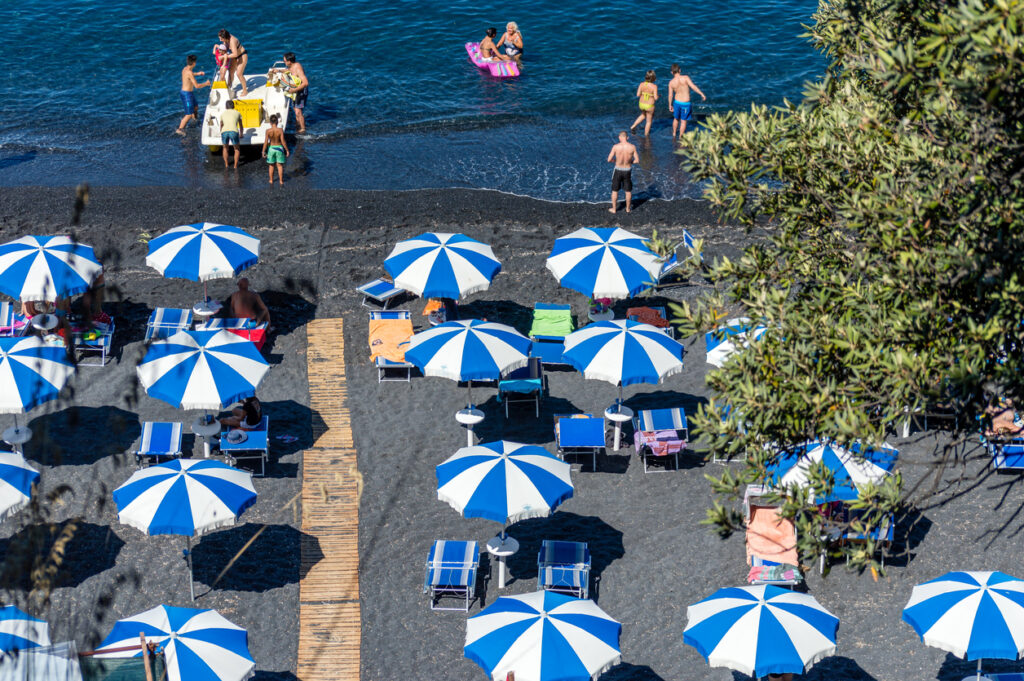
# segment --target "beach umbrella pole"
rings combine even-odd
[[[982,678],[981,673],[982,664],[982,660],[980,657],[977,662],[977,670],[976,681],[981,681]]]
[[[191,537],[186,537],[186,548],[184,551],[184,555],[188,566],[190,590],[191,600],[195,601],[193,573],[191,546]]]

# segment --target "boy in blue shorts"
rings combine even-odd
[[[678,135],[681,142],[686,131],[687,124],[692,118],[692,105],[690,99],[691,89],[702,97],[702,101],[706,101],[706,97],[687,75],[682,75],[679,64],[671,64],[671,71],[673,77],[668,86],[668,101],[673,114],[673,120],[672,135],[675,140],[678,130]]]
[[[181,88],[180,95],[184,110],[184,115],[175,133],[184,136],[186,128],[190,120],[197,120],[198,106],[194,90],[212,85],[209,80],[198,84],[195,75],[202,76],[206,74],[201,71],[195,73],[193,70],[198,58],[193,53],[186,57],[186,65],[181,72]]]

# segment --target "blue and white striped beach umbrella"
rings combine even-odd
[[[86,291],[102,272],[102,267],[96,258],[92,247],[75,242],[69,236],[26,236],[0,245],[0,292],[23,301],[54,301]]]
[[[697,649],[712,667],[727,667],[755,677],[771,674],[804,673],[816,662],[835,653],[839,619],[819,604],[813,596],[769,585],[722,588],[711,596],[687,608],[687,626],[684,632],[684,641]]]
[[[40,479],[40,473],[28,464],[22,455],[15,453],[0,452],[0,522],[27,505],[31,499],[32,487]]]
[[[834,485],[830,494],[815,501],[821,503],[836,501],[851,501],[857,499],[859,486],[869,483],[879,484],[890,473],[898,457],[898,451],[887,445],[878,449],[862,448],[858,442],[846,449],[834,443],[813,441],[780,453],[777,462],[768,466],[770,484],[775,487],[809,487],[808,477],[811,466],[821,463],[830,470],[834,478]]]
[[[241,513],[255,502],[257,496],[249,472],[238,470],[213,459],[178,459],[137,470],[128,480],[113,492],[120,522],[137,528],[150,535],[171,534],[193,537],[220,527],[234,524]]]
[[[75,369],[68,359],[64,345],[52,345],[33,335],[20,338],[0,338],[0,413],[23,413],[58,396]]]
[[[486,290],[501,267],[490,246],[461,234],[441,233],[426,233],[419,236],[399,242],[384,262],[384,266],[392,277],[396,286],[423,297],[437,297],[457,299],[474,292]]]
[[[149,248],[145,263],[167,277],[201,281],[233,277],[243,270],[257,263],[259,258],[260,241],[237,227],[204,222],[175,227],[149,241]]]
[[[502,441],[462,448],[436,468],[438,483],[438,498],[446,502],[466,518],[485,518],[501,523],[513,523],[523,519],[548,516],[561,503],[573,495],[573,487],[570,476],[570,465],[541,447]]]
[[[51,645],[49,634],[49,627],[47,622],[29,615],[13,605],[0,607],[0,654],[18,650],[24,650]]]
[[[269,369],[269,365],[252,342],[225,330],[206,331],[181,331],[164,340],[151,344],[137,370],[139,379],[149,395],[183,409],[219,409],[226,405],[252,395]]]
[[[656,383],[683,370],[683,346],[661,330],[653,326],[629,320],[613,320],[592,323],[572,333],[565,338],[563,358],[589,379],[598,379],[622,386],[640,383]]]
[[[1016,659],[1024,654],[1024,581],[1001,572],[965,572],[955,571],[914,587],[909,601],[903,610],[902,619],[909,624],[927,645],[949,652],[959,657],[979,661],[983,658]]]
[[[727,358],[752,341],[759,340],[768,328],[762,324],[754,324],[749,318],[735,318],[729,320],[721,326],[705,334],[707,353],[707,362],[718,367],[722,367]]]
[[[491,679],[504,680],[509,672],[514,672],[516,681],[591,681],[621,661],[619,644],[621,625],[588,599],[580,599],[546,590],[521,595],[500,597],[480,613],[468,619],[464,655],[482,667]]]
[[[556,239],[551,253],[547,260],[547,267],[564,287],[578,291],[593,298],[621,299],[630,297],[651,286],[657,281],[662,267],[662,259],[647,246],[647,239],[623,229],[595,227],[580,229],[568,235]]]
[[[411,338],[405,353],[405,360],[415,365],[427,376],[437,376],[459,381],[498,379],[503,374],[527,364],[531,341],[512,327],[498,323],[475,320],[459,320],[444,323],[416,334]]]
[[[249,651],[246,630],[232,623],[214,610],[184,608],[161,605],[150,610],[118,621],[110,633],[95,651],[95,656],[101,658],[129,658],[142,656],[139,636],[140,632],[163,653],[168,681],[241,681],[250,677],[255,667],[255,663]]]

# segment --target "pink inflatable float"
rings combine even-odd
[[[482,57],[479,48],[479,43],[473,42],[465,44],[470,60],[479,68],[488,70],[491,75],[499,78],[518,77],[520,74],[520,70],[516,62],[512,61],[504,61],[493,59],[486,59]]]

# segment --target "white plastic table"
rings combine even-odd
[[[467,446],[473,446],[473,426],[481,422],[484,418],[483,412],[478,409],[468,407],[457,412],[455,416],[457,422],[462,425],[466,426],[467,430]]]
[[[219,302],[211,300],[212,301],[201,301],[195,304],[192,310],[197,320],[197,324],[204,322],[218,313],[223,308]]]
[[[632,419],[634,415],[633,409],[621,404],[617,403],[605,410],[604,414],[605,418],[614,424],[614,444],[613,451],[617,452],[620,448],[621,427],[623,423]]]
[[[59,322],[57,316],[52,314],[43,313],[33,316],[30,320],[30,325],[35,329],[43,332],[47,332],[55,328]]]
[[[192,432],[203,439],[203,444],[204,458],[209,458],[211,455],[211,446],[210,441],[213,436],[219,433],[221,429],[221,425],[218,420],[214,419],[212,423],[206,423],[205,417],[199,417],[191,423],[191,428]]]
[[[498,565],[498,589],[504,589],[506,584],[506,558],[516,553],[519,549],[519,544],[517,540],[511,537],[506,536],[503,540],[500,535],[493,538],[487,542],[486,547],[487,552],[496,557]]]
[[[22,445],[32,439],[32,432],[30,428],[26,426],[12,427],[5,430],[2,435],[3,441],[11,446],[15,453],[22,454]]]

